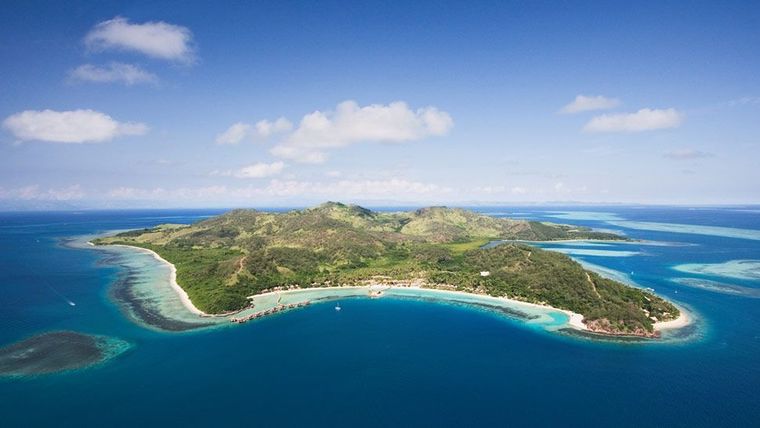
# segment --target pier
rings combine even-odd
[[[240,317],[236,317],[230,318],[230,322],[235,323],[244,323],[248,321],[270,315],[290,309],[307,306],[311,302],[307,300],[308,301],[286,304],[278,304],[271,308],[259,311]]]

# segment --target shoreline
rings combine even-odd
[[[584,318],[583,315],[564,309],[554,307],[549,305],[545,305],[522,301],[505,297],[498,297],[485,294],[478,294],[455,290],[449,290],[433,288],[415,287],[396,287],[390,286],[389,289],[414,289],[429,290],[433,292],[458,294],[469,297],[474,297],[492,299],[508,304],[519,306],[526,306],[549,311],[554,311],[563,313],[568,316],[567,325],[573,328],[585,331],[589,328],[582,322]]]
[[[379,296],[370,294],[374,290],[423,290],[435,293],[460,295],[464,297],[486,299],[507,305],[536,308],[545,311],[551,311],[565,314],[569,318],[565,323],[566,327],[585,332],[591,331],[587,325],[583,322],[584,316],[566,309],[508,298],[467,292],[463,291],[424,287],[420,286],[406,286],[375,284],[367,285],[331,286],[300,288],[285,290],[275,290],[249,296],[249,300],[274,295],[283,295],[334,290],[354,290],[358,291],[366,289],[368,298],[375,298],[382,297],[382,292]],[[247,307],[242,309],[221,314],[209,314],[202,311],[193,304],[187,293],[176,281],[176,267],[152,250],[141,247],[121,244],[109,244],[108,246],[115,246],[132,249],[150,254],[154,259],[169,266],[170,270],[169,284],[179,298],[183,306],[190,312],[201,317],[210,318],[227,318],[232,320],[234,316],[253,309],[253,307]],[[688,326],[693,320],[682,306],[676,306],[679,310],[679,317],[673,320],[656,322],[652,325],[655,333],[665,330],[673,330]],[[603,333],[610,336],[629,336],[624,334]],[[439,299],[446,302],[447,298],[443,297]],[[89,245],[96,246],[91,242],[87,241]]]
[[[657,331],[677,329],[690,325],[693,321],[689,314],[687,310],[681,306],[673,304],[679,311],[679,317],[673,320],[665,321],[660,321],[653,324],[654,330]]]
[[[300,288],[285,290],[276,290],[250,296],[249,299],[272,296],[293,295],[301,293],[340,290],[367,291],[366,296],[355,296],[357,297],[380,298],[384,296],[383,291],[390,290],[421,290],[435,294],[447,294],[460,295],[467,298],[490,300],[501,303],[507,306],[528,307],[550,312],[557,312],[565,314],[568,318],[565,323],[565,327],[584,332],[592,332],[609,337],[629,337],[638,335],[598,332],[594,332],[583,322],[584,318],[582,314],[548,305],[545,305],[508,298],[455,290],[450,290],[417,286],[406,286],[371,284],[369,285],[354,285]],[[668,330],[680,329],[691,324],[694,320],[687,310],[678,304],[679,317],[673,320],[653,323],[653,333],[659,333]],[[451,299],[442,296],[439,300],[444,302]],[[372,295],[371,291],[381,291],[380,295]],[[235,313],[237,314],[253,308],[246,308]]]
[[[120,244],[111,244],[103,246],[121,247],[132,249],[152,255],[154,259],[169,266],[170,270],[169,284],[178,296],[181,302],[186,309],[192,313],[204,317],[217,317],[220,315],[209,314],[202,311],[193,304],[187,293],[176,281],[177,273],[176,267],[171,263],[161,257],[159,254],[152,250],[140,247]],[[95,246],[92,242],[88,242],[88,244]]]
[[[568,327],[583,331],[588,331],[588,327],[582,322],[584,318],[583,315],[567,310],[551,306],[522,301],[505,297],[500,297],[483,294],[471,293],[463,291],[416,286],[400,286],[376,284],[371,284],[367,285],[354,285],[300,288],[285,290],[276,290],[249,296],[249,299],[253,299],[275,295],[283,295],[303,293],[312,291],[316,292],[334,290],[349,290],[362,291],[366,290],[368,298],[382,298],[384,294],[376,295],[369,294],[373,291],[400,290],[421,290],[435,294],[443,295],[447,294],[460,295],[464,297],[487,300],[500,303],[506,306],[528,307],[550,312],[558,312],[567,315],[568,319],[566,323]],[[442,296],[439,300],[444,301],[450,300]],[[242,312],[251,308],[247,308],[238,312]]]

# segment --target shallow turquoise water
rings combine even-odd
[[[619,208],[578,208],[580,212],[597,211],[597,215],[581,214],[560,219],[553,216],[570,208],[483,208],[494,216],[518,212],[524,217],[621,230],[631,236],[658,242],[600,246],[541,244],[547,248],[597,250],[574,252],[578,259],[611,270],[693,309],[700,317],[699,328],[688,340],[660,345],[600,343],[558,335],[480,308],[399,298],[341,300],[342,311],[336,313],[333,302],[318,304],[236,327],[184,333],[163,333],[141,327],[128,319],[108,294],[124,270],[108,263],[100,252],[68,248],[61,239],[109,230],[142,227],[168,222],[191,222],[218,211],[144,211],[24,214],[0,214],[0,344],[7,344],[44,331],[67,329],[116,337],[133,344],[128,352],[102,365],[87,370],[23,379],[0,379],[0,412],[3,426],[175,426],[412,426],[558,426],[757,426],[760,422],[760,299],[684,286],[671,279],[687,277],[759,289],[757,280],[679,272],[672,267],[688,263],[710,264],[760,259],[760,241],[705,234],[716,227],[760,231],[760,214],[747,211]],[[673,231],[622,228],[625,221],[705,226],[685,232],[681,226]]]

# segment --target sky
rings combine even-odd
[[[508,204],[565,202],[698,205],[702,204],[760,204],[760,2],[478,1],[446,2],[374,1],[170,2],[6,1],[0,11],[0,209],[302,206],[330,200],[368,204]]]

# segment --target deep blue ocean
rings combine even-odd
[[[0,347],[46,331],[67,330],[117,337],[133,345],[127,352],[103,364],[83,370],[24,378],[0,378],[0,427],[69,426],[300,426],[363,427],[424,426],[677,427],[760,426],[760,281],[750,272],[711,274],[678,272],[672,267],[681,264],[718,264],[736,260],[760,260],[760,209],[746,208],[543,207],[476,208],[491,215],[519,217],[622,231],[630,237],[654,242],[598,246],[544,244],[568,252],[579,260],[616,271],[693,311],[699,320],[685,340],[662,343],[630,344],[589,341],[529,328],[519,322],[485,310],[445,304],[395,299],[353,299],[340,302],[343,310],[337,313],[330,303],[318,304],[236,327],[185,333],[165,333],[147,329],[129,321],[109,296],[109,289],[120,276],[120,268],[104,260],[103,252],[67,247],[68,238],[112,230],[148,227],[162,223],[190,223],[222,212],[218,210],[100,211],[0,214]],[[690,278],[708,286],[695,287],[672,281],[676,278]]]

